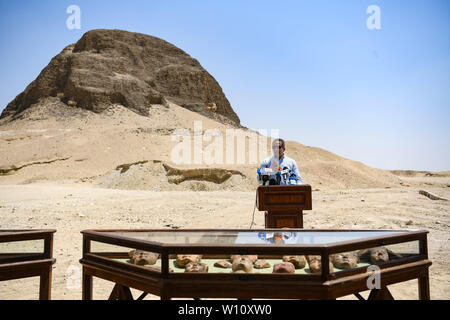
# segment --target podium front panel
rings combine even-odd
[[[258,209],[261,211],[297,212],[303,210],[312,210],[311,185],[296,185],[294,186],[258,186]]]

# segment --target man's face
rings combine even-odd
[[[272,150],[275,157],[281,158],[284,154],[285,148],[282,148],[282,142],[280,141],[275,141],[272,145]]]
[[[276,234],[274,236],[274,243],[277,244],[281,242],[283,238],[282,239],[282,235]]]

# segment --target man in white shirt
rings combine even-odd
[[[288,168],[291,172],[291,174],[295,175],[296,184],[302,184],[302,178],[298,170],[298,167],[296,161],[284,155],[285,149],[285,141],[279,138],[274,140],[272,144],[273,156],[265,159],[261,162],[260,169],[265,168],[272,168],[275,173],[278,170],[275,168],[280,167],[282,171],[284,168]],[[281,180],[280,184],[283,185],[287,184],[289,182],[282,179]]]

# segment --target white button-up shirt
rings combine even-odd
[[[290,172],[295,174],[297,184],[301,184],[303,183],[302,178],[299,172],[297,164],[295,160],[284,155],[279,159],[278,164],[278,165],[283,171],[283,168],[287,167],[287,168],[292,171]],[[274,160],[274,156],[272,156],[265,159],[261,162],[260,169],[265,168],[271,168],[272,163]],[[283,185],[287,184],[288,182],[283,179],[282,179],[280,184]]]

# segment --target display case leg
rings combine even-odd
[[[119,297],[119,285],[116,283],[108,299],[109,300],[117,300]]]
[[[424,274],[420,276],[419,276],[418,280],[419,292],[419,300],[430,300],[430,296],[429,279],[429,273],[428,268]]]
[[[372,289],[369,296],[367,300],[394,300],[394,299],[387,287],[383,287],[380,289]]]
[[[119,299],[122,300],[134,300],[130,289],[129,287],[123,286],[121,284],[120,288],[120,292]]]
[[[160,299],[163,300],[171,300],[171,297],[164,291],[166,290],[162,290],[160,293]]]
[[[83,272],[82,279],[83,277],[82,284],[82,299],[85,300],[92,300],[93,282],[92,276],[87,273],[84,266],[83,268]]]
[[[116,283],[108,299],[109,300],[134,300],[130,288],[117,283]],[[142,296],[141,300],[143,298]]]
[[[50,300],[51,298],[51,291],[52,271],[52,265],[51,267],[50,265],[49,270],[44,271],[40,276],[39,298],[39,300]]]

